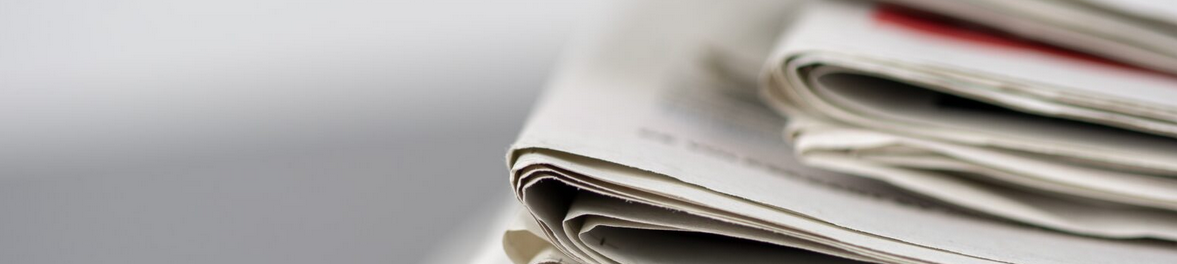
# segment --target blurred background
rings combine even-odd
[[[451,247],[485,218],[493,217],[510,198],[503,158],[567,40],[597,5],[594,1],[406,1],[148,0],[66,1],[0,0],[0,161],[0,263],[418,263],[437,254],[462,254]]]

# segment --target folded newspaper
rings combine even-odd
[[[740,1],[652,0],[618,3],[571,49],[508,156],[511,186],[525,209],[518,225],[504,234],[505,252],[516,263],[981,263],[1177,263],[1177,150],[1175,141],[1177,82],[1169,76],[1165,51],[1129,31],[1114,31],[1124,35],[1090,34],[1096,25],[1062,22],[1030,36],[1002,23],[1019,14],[970,17],[949,1],[818,1],[744,0]],[[1001,7],[1032,2],[1055,8],[1072,8],[1162,35],[1165,17],[1101,1],[977,1],[958,2]],[[1112,46],[1091,46],[1067,42],[1078,32]],[[1050,19],[1020,13],[1016,21],[1048,26]],[[1141,51],[1154,52],[1154,56],[1134,57]]]

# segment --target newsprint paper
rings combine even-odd
[[[509,231],[504,242],[514,261],[523,263],[831,263],[1177,263],[1177,252],[1172,244],[1158,240],[1114,240],[1047,229],[938,200],[872,178],[847,175],[803,166],[781,133],[787,121],[763,103],[757,92],[761,67],[796,9],[794,2],[777,0],[743,1],[668,0],[664,1],[625,1],[600,22],[567,57],[508,156],[512,187],[527,211],[519,228]]]
[[[1067,232],[1111,238],[1147,238],[1177,240],[1177,138],[1169,130],[1177,123],[1177,78],[1036,42],[1000,34],[975,25],[902,7],[866,1],[815,1],[805,6],[803,15],[777,45],[777,52],[769,62],[765,100],[790,118],[787,134],[800,159],[809,165],[880,179],[920,194],[991,215]]]

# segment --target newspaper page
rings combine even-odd
[[[769,84],[764,89],[767,101],[793,118],[787,133],[802,160],[807,164],[882,180],[937,199],[1004,218],[1065,231],[1101,237],[1177,239],[1177,181],[1172,167],[1177,161],[1177,139],[1089,123],[1082,113],[1124,121],[1132,117],[1112,117],[1110,107],[1099,111],[1070,104],[1059,97],[1041,97],[1034,93],[1062,94],[1044,82],[1060,79],[1103,79],[1130,82],[1141,76],[1170,78],[1163,74],[1127,75],[1109,61],[1014,38],[932,14],[866,1],[820,1],[808,6],[803,16],[779,45],[778,59],[769,62]],[[1041,75],[1033,82],[1025,82],[1006,73],[1014,67]],[[1036,70],[1048,68],[1087,74],[1083,76],[1054,74]],[[1125,93],[1165,92],[1166,87],[1154,87]],[[1085,67],[1103,68],[1105,72],[1084,72]],[[1160,123],[1174,120],[1149,118]]]
[[[1170,2],[1162,0],[1081,0],[1080,2],[1084,2],[1090,5],[1138,18],[1142,23],[1151,24],[1159,28],[1177,28],[1177,6],[1172,5]]]
[[[1012,223],[933,202],[880,181],[805,167],[793,154],[791,145],[780,137],[785,120],[759,102],[756,93],[758,68],[772,48],[782,21],[795,9],[781,1],[633,1],[610,17],[568,56],[509,155],[513,187],[548,239],[567,257],[586,263],[782,262],[791,258],[763,248],[797,248],[843,258],[828,260],[892,263],[1170,263],[1177,260],[1177,252],[1166,242],[1142,240],[1112,240],[1072,235]],[[698,252],[724,252],[742,259],[721,261]]]
[[[1177,73],[1177,32],[1171,18],[1165,19],[1164,14],[1173,10],[1171,5],[1161,1],[1085,0],[1062,1],[1052,0],[964,0],[950,1],[928,0],[883,0],[890,2],[932,11],[983,24],[1023,37],[1064,47],[1170,73]]]

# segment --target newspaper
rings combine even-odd
[[[1172,15],[1177,13],[1170,2],[1151,0],[1070,0],[1066,1],[1052,0],[956,0],[952,1],[930,0],[883,0],[890,2],[932,11],[967,20],[974,21],[1023,37],[1051,43],[1068,48],[1166,72],[1177,73],[1177,33],[1177,22]]]
[[[928,198],[890,179],[838,173],[802,165],[812,155],[794,155],[794,144],[781,138],[781,127],[809,122],[817,124],[789,130],[810,136],[815,129],[850,129],[854,127],[822,124],[820,120],[786,120],[761,102],[757,90],[761,66],[776,44],[775,38],[798,9],[795,2],[775,0],[754,1],[653,1],[627,1],[606,17],[570,52],[508,156],[511,187],[536,224],[529,233],[548,241],[558,253],[539,249],[519,251],[518,262],[641,263],[823,263],[1173,263],[1177,256],[1172,243],[1156,240],[1119,240],[1058,232],[1012,222],[1004,215]],[[1077,220],[1065,214],[1064,205],[1035,208],[1018,198],[1005,203],[1020,208],[1015,212],[1033,217],[1048,213],[1101,236],[1136,236],[1154,229],[1132,231],[1126,219],[1096,223],[1094,217]],[[1109,212],[1149,215],[1160,209],[1108,207]],[[1068,229],[1062,222],[1053,229]],[[1095,224],[1108,224],[1108,228],[1095,228]]]
[[[1039,43],[1025,41],[902,7],[863,1],[820,1],[808,6],[804,16],[779,45],[763,94],[776,108],[794,119],[787,132],[802,159],[811,165],[881,179],[928,196],[993,215],[1060,230],[1101,237],[1177,239],[1177,175],[1172,168],[1177,162],[1177,141],[1167,129],[1176,119],[1166,114],[1177,107],[1177,101],[1159,99],[1177,95],[1177,79],[1170,75],[1142,70]]]

